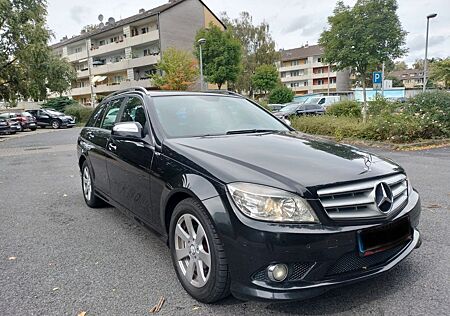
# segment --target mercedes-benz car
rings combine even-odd
[[[421,244],[418,227],[421,208],[419,197],[402,167],[390,160],[350,146],[336,143],[298,132],[249,99],[230,92],[179,92],[147,91],[141,87],[114,93],[103,100],[95,110],[78,138],[78,162],[81,174],[82,194],[87,205],[94,208],[109,203],[156,232],[169,247],[174,269],[183,288],[197,300],[207,303],[218,301],[231,293],[241,299],[296,300],[318,295],[334,287],[369,279],[392,269]]]

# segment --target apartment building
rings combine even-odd
[[[301,47],[287,50],[280,50],[280,61],[278,64],[278,68],[281,78],[281,82],[294,91],[296,95],[316,93],[334,93],[342,91],[348,91],[350,88],[350,71],[336,71],[332,65],[325,64],[323,60],[323,49],[318,45],[306,45]]]
[[[224,29],[224,25],[210,9],[201,0],[170,0],[169,2],[158,7],[148,10],[141,9],[138,14],[118,21],[110,18],[105,24],[89,32],[83,32],[79,35],[64,39],[50,47],[60,56],[67,58],[73,65],[77,73],[77,79],[72,84],[72,90],[67,94],[82,104],[87,105],[100,96],[105,96],[117,90],[135,86],[141,86],[152,89],[152,83],[148,76],[156,71],[155,66],[167,48],[172,47],[185,50],[192,51],[196,33],[200,28],[207,27],[211,22]]]
[[[391,76],[396,78],[402,82],[404,87],[407,88],[419,88],[423,87],[424,81],[424,72],[423,70],[415,69],[404,69],[406,70],[402,70],[394,71],[388,74],[388,76]]]

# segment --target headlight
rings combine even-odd
[[[259,220],[277,222],[296,222],[309,223],[318,222],[316,215],[307,201],[297,195],[278,189],[265,186],[247,183],[233,183],[227,185],[229,191],[234,202],[241,212],[249,217]]]

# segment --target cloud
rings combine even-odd
[[[421,35],[418,35],[413,38],[409,41],[408,41],[407,45],[411,53],[412,52],[420,51],[424,50],[425,46],[425,36]],[[440,45],[441,43],[446,41],[447,37],[448,36],[444,36],[441,35],[437,36],[430,36],[429,39],[428,46],[429,48],[435,46]]]
[[[84,21],[86,20],[85,18],[85,14],[89,12],[89,10],[87,7],[79,6],[73,6],[69,11],[71,19],[77,23],[83,25],[85,25]]]

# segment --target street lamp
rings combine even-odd
[[[434,13],[427,16],[427,21],[426,40],[425,51],[424,70],[423,91],[424,92],[426,91],[427,79],[427,65],[428,45],[429,27],[429,20],[436,17],[437,15],[438,14]]]
[[[203,68],[202,53],[202,45],[207,42],[205,38],[201,38],[198,40],[199,46],[199,51],[200,69],[200,90],[203,90],[204,86]]]

